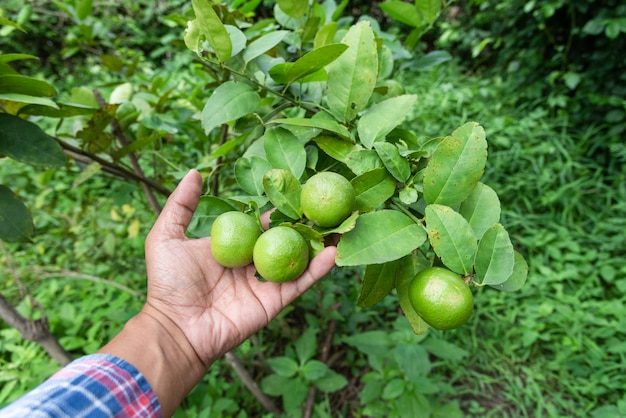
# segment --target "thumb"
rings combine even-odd
[[[198,170],[192,169],[185,175],[176,188],[169,197],[164,207],[152,228],[151,235],[155,235],[160,239],[183,238],[187,228],[197,207],[202,189],[202,180]]]

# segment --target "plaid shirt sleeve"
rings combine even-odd
[[[10,418],[90,417],[162,417],[160,405],[154,392],[143,375],[133,366],[124,360],[111,355],[101,354],[93,354],[77,359],[56,373],[52,377],[30,392],[0,411],[0,418]]]

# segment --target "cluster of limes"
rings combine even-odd
[[[258,219],[252,216],[238,211],[231,211],[222,214],[215,219],[211,232],[211,247],[213,256],[218,263],[229,268],[243,267],[253,263],[259,275],[270,282],[287,282],[300,276],[308,266],[310,255],[309,245],[297,230],[287,225],[276,226],[264,231]],[[421,318],[431,327],[444,330],[456,328],[464,324],[469,318],[473,309],[473,297],[468,285],[459,275],[441,267],[430,267],[418,273],[411,282],[408,290],[410,303]],[[355,192],[350,182],[342,175],[332,172],[323,172],[312,175],[301,188],[301,208],[306,220],[320,228],[333,228],[340,224],[354,211],[356,199]]]
[[[309,246],[301,234],[295,229],[289,226],[276,226],[264,231],[256,218],[236,210],[220,214],[214,221],[211,231],[211,248],[214,259],[224,267],[232,268],[243,267],[253,262],[259,275],[268,281],[277,282],[284,282],[292,280],[300,276],[308,266],[310,255]],[[355,192],[350,182],[342,175],[332,172],[320,172],[309,178],[301,189],[301,207],[305,217],[314,224],[323,228],[331,228],[337,226],[351,214],[354,209],[356,200]]]

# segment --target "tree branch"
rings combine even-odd
[[[157,215],[161,212],[162,208],[148,184],[141,182],[144,193],[149,204],[153,210]],[[128,146],[131,142],[124,134],[119,124],[116,119],[113,119],[111,123],[112,133],[119,141],[124,146]],[[136,156],[132,151],[128,155],[135,174],[142,178],[146,178]],[[100,106],[105,106],[107,103],[97,89],[94,89],[93,92],[96,99]]]
[[[48,323],[45,317],[35,320],[29,320],[25,318],[8,302],[4,296],[0,293],[0,317],[10,326],[18,330],[23,338],[29,341],[36,342],[41,345],[48,354],[58,363],[62,366],[64,366],[73,360],[73,356],[65,350],[50,332]]]
[[[254,380],[236,355],[232,351],[225,354],[225,358],[241,380],[250,391],[265,408],[269,412],[275,415],[280,415],[280,411],[273,403],[260,389]]]
[[[63,149],[64,153],[75,160],[88,164],[93,162],[97,162],[102,166],[103,170],[124,179],[130,180],[149,185],[153,189],[162,195],[168,197],[171,191],[159,183],[151,179],[139,175],[105,159],[67,143],[56,137],[55,139]]]

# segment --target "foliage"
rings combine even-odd
[[[612,51],[623,50],[626,45],[626,5],[617,0],[598,3],[590,0],[573,2],[544,0],[526,2],[515,0],[502,2],[489,0],[471,0],[454,6],[446,24],[442,25],[437,45],[446,49],[453,48],[470,67],[488,72],[491,67],[511,83],[513,88],[521,88],[521,95],[512,95],[511,99],[544,106],[549,111],[568,116],[576,129],[584,130],[589,126],[597,126],[605,141],[594,141],[587,152],[602,164],[609,164],[614,157],[624,159],[622,134],[626,117],[625,60],[615,59]]]
[[[477,310],[466,327],[444,333],[432,330],[416,336],[399,313],[396,291],[378,301],[377,292],[362,293],[363,267],[338,268],[236,351],[257,383],[278,375],[273,359],[299,366],[286,380],[315,388],[316,380],[302,370],[305,364],[320,362],[347,382],[339,391],[315,391],[311,408],[315,416],[393,415],[398,409],[416,405],[410,416],[535,416],[610,417],[626,415],[623,369],[625,316],[623,249],[626,213],[624,155],[620,140],[620,94],[621,61],[611,58],[625,37],[613,30],[623,11],[620,4],[583,9],[584,2],[558,3],[530,2],[526,13],[517,2],[486,3],[480,8],[471,2],[457,25],[449,8],[443,25],[437,23],[412,50],[406,48],[410,24],[386,19],[382,30],[368,17],[379,43],[391,49],[395,72],[373,92],[377,103],[394,90],[418,97],[402,126],[413,131],[419,143],[450,133],[470,120],[480,121],[489,140],[489,156],[481,182],[498,193],[501,220],[511,235],[511,244],[529,260],[529,281],[519,292],[507,293],[481,288],[475,292]],[[28,36],[6,24],[0,42],[3,54],[26,51],[43,59],[12,61],[9,65],[21,76],[48,81],[59,94],[44,97],[63,110],[87,109],[86,115],[43,115],[41,105],[33,115],[18,105],[8,113],[19,112],[51,135],[83,152],[83,160],[69,160],[65,170],[32,167],[4,157],[0,162],[0,181],[29,208],[35,233],[30,244],[1,242],[0,269],[4,292],[23,314],[35,319],[43,313],[24,296],[27,290],[44,309],[54,333],[75,356],[92,352],[118,332],[125,320],[140,308],[145,286],[143,239],[154,219],[138,185],[110,175],[114,166],[132,172],[129,156],[134,153],[147,176],[170,189],[190,165],[200,168],[211,192],[223,198],[241,194],[235,162],[249,146],[260,132],[243,135],[257,120],[246,116],[229,125],[230,141],[223,141],[221,126],[201,111],[224,80],[242,82],[220,66],[201,62],[184,48],[182,32],[193,15],[190,4],[123,1],[94,8],[84,25],[59,8],[35,1],[29,17],[21,1],[2,4],[3,15],[27,29]],[[177,416],[262,416],[266,413],[224,360],[217,362],[177,412]],[[17,332],[0,324],[0,405],[34,387],[57,368],[38,346],[20,339]],[[570,48],[571,63],[587,50],[594,67],[561,67],[558,55],[536,53],[548,31],[537,31],[539,24],[572,36],[572,46],[591,41],[593,48]],[[112,114],[134,147],[123,146],[108,125],[95,130],[96,99],[91,89],[96,87],[106,101],[118,106]],[[231,12],[239,7],[236,22],[252,25],[241,29],[261,37],[264,18],[272,15],[273,1],[251,12],[241,2],[231,1]],[[305,52],[286,33],[277,50],[286,62],[296,62]],[[443,50],[420,55],[419,50],[432,47],[433,29],[440,47],[452,47],[456,60]],[[304,341],[317,349],[302,362],[296,346]],[[217,199],[204,195],[200,210],[209,217]],[[499,27],[501,37],[486,41],[473,59],[471,50]],[[354,19],[341,17],[341,4],[333,21],[346,30]],[[578,10],[576,24],[559,24],[568,10]],[[48,53],[72,46],[79,46],[71,57]],[[198,120],[203,118],[218,124],[208,135]],[[254,88],[264,106],[266,90]],[[300,87],[296,81],[284,93],[288,95]],[[93,155],[103,157],[101,165],[91,164]],[[406,355],[422,359],[409,364]],[[555,38],[560,46],[568,36]]]

